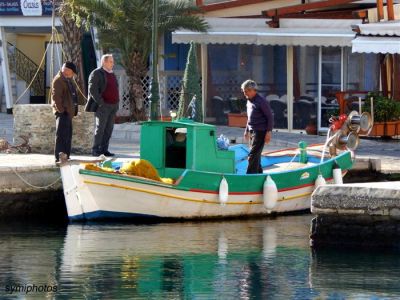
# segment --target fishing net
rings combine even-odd
[[[92,163],[85,164],[85,169],[94,171],[112,173],[117,173],[130,175],[142,177],[153,180],[158,181],[169,184],[174,184],[174,180],[171,178],[161,178],[158,173],[155,167],[147,160],[140,159],[138,160],[133,160],[122,165],[122,166],[118,171],[110,167],[101,167],[96,164]]]

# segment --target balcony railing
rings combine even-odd
[[[32,85],[30,87],[30,96],[45,96],[44,82],[45,78],[45,73],[43,69],[39,68],[39,66],[26,55],[15,46],[8,42],[8,49],[9,63],[10,71],[16,73],[17,77],[18,78],[23,80],[29,85],[32,81]],[[38,74],[35,76],[36,72]]]

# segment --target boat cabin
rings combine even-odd
[[[145,159],[151,162],[158,171],[161,177],[179,177],[185,169],[200,171],[224,173],[235,173],[235,152],[227,150],[219,150],[216,141],[216,131],[215,126],[202,123],[198,123],[188,119],[180,119],[182,120],[169,122],[157,121],[151,121],[143,123],[141,130],[140,147],[140,153],[141,159]]]

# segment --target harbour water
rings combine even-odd
[[[0,299],[231,299],[400,299],[400,286],[397,281],[400,270],[400,260],[397,251],[339,250],[312,251],[309,246],[309,235],[311,215],[298,215],[265,219],[145,224],[83,224],[63,225],[28,223],[9,223],[0,225]]]

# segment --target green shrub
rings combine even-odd
[[[374,121],[377,122],[383,122],[399,120],[400,118],[400,103],[396,101],[384,96],[380,93],[369,93],[365,102],[364,111],[371,112],[371,96],[373,99]]]

